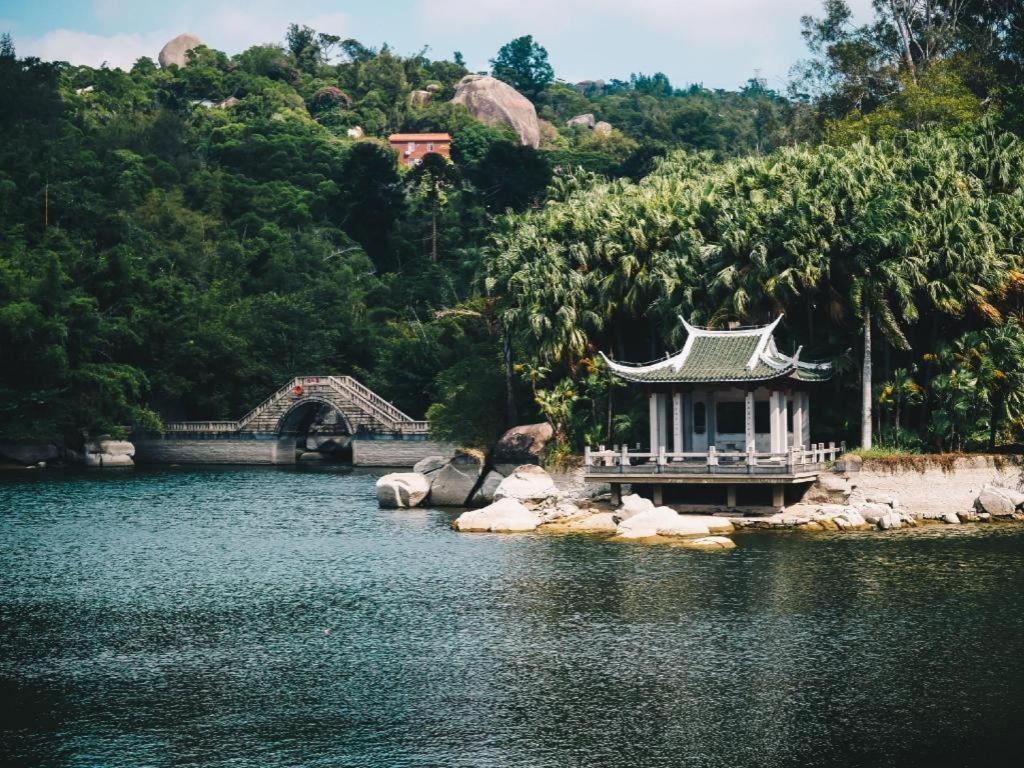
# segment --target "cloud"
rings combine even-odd
[[[568,78],[622,76],[629,72],[663,70],[682,82],[705,82],[735,86],[760,69],[776,85],[783,80],[791,63],[805,52],[800,35],[799,16],[822,14],[822,0],[628,0],[521,0],[511,3],[506,0],[416,0],[416,23],[428,39],[471,40],[486,37],[493,46],[496,29],[501,31],[502,42],[523,34],[533,34],[549,51],[558,76]],[[870,19],[871,0],[850,0],[856,19]],[[466,43],[474,63],[481,63],[483,52]]]
[[[106,36],[65,29],[55,29],[37,38],[21,38],[16,41],[19,56],[33,56],[50,61],[66,61],[79,65],[99,66],[105,62],[111,67],[127,69],[140,57],[147,56],[155,60],[160,48],[173,35],[166,32],[154,32],[142,34],[119,34]]]
[[[253,45],[282,42],[289,23],[305,24],[319,31],[344,36],[350,26],[348,16],[343,13],[301,14],[280,4],[256,1],[248,5],[222,4],[205,9],[203,13],[176,14],[175,27],[141,33],[99,34],[64,28],[49,31],[39,37],[19,37],[16,42],[19,55],[39,57],[44,60],[61,60],[81,65],[99,66],[105,62],[108,66],[129,69],[139,57],[147,56],[155,60],[159,51],[168,40],[185,31],[193,32],[207,45],[230,54],[239,52]],[[97,0],[93,8],[99,17],[115,13],[122,4],[121,0]]]

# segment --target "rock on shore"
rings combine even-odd
[[[135,447],[131,442],[122,440],[114,440],[107,437],[85,442],[84,460],[85,466],[98,467],[115,467],[132,466]]]
[[[452,524],[456,530],[467,532],[523,532],[535,530],[541,524],[541,517],[536,511],[529,509],[518,500],[506,497],[481,509],[472,510],[462,513]]]
[[[426,499],[430,492],[431,488],[429,481],[425,476],[415,472],[393,473],[385,475],[376,481],[376,490],[378,502],[381,508],[409,508],[417,506]]]

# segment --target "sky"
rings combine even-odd
[[[587,79],[627,78],[631,72],[664,72],[677,87],[699,82],[709,88],[737,88],[756,75],[767,79],[770,88],[783,89],[791,66],[806,55],[798,21],[803,14],[821,14],[821,0],[361,0],[111,0],[0,0],[0,32],[11,32],[19,56],[128,68],[140,56],[155,58],[164,43],[181,32],[193,32],[208,46],[233,54],[257,43],[282,42],[287,25],[293,21],[377,48],[385,42],[404,55],[429,47],[430,58],[450,58],[455,50],[461,51],[470,70],[483,70],[503,43],[527,33],[547,48],[556,77],[571,82]],[[848,0],[859,20],[870,16],[870,0]]]

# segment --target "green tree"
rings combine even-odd
[[[553,70],[549,63],[546,49],[536,42],[531,35],[525,35],[511,41],[500,48],[495,58],[491,60],[493,76],[511,85],[519,91],[533,100],[537,99],[554,78]]]

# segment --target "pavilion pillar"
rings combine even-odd
[[[786,427],[785,410],[785,395],[783,391],[771,390],[769,399],[770,411],[770,449],[773,454],[779,454],[785,451],[786,440],[785,431]]]
[[[793,441],[794,447],[806,445],[803,440],[805,411],[804,406],[804,392],[796,391],[793,397]]]
[[[669,418],[665,411],[670,397],[664,392],[659,392],[657,396],[657,446],[654,450],[655,453],[663,449],[668,449],[669,443]]]
[[[649,451],[652,453],[657,453],[659,446],[659,398],[657,393],[652,391],[648,393],[649,403]]]
[[[672,448],[673,452],[679,453],[684,451],[683,438],[683,431],[682,416],[683,412],[682,403],[682,393],[675,389],[672,394],[672,435],[673,433]]]
[[[755,426],[755,416],[754,391],[747,391],[745,397],[745,450],[748,454],[752,451],[756,451]]]
[[[810,428],[809,392],[805,391],[800,392],[803,413],[802,424],[802,430],[800,439],[805,448],[810,446],[811,433]]]

